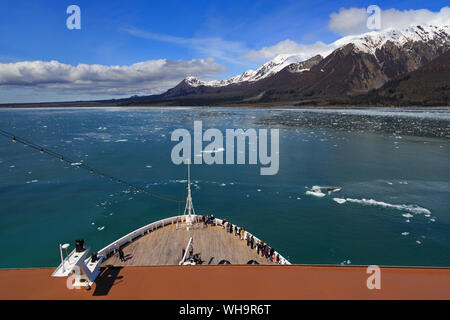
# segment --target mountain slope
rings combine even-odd
[[[450,26],[414,26],[401,30],[391,29],[342,38],[329,45],[315,56],[305,61],[299,61],[302,55],[279,55],[256,70],[249,70],[240,75],[226,80],[205,82],[189,76],[175,87],[158,96],[142,97],[132,100],[137,103],[149,103],[205,105],[231,103],[256,102],[295,102],[306,103],[317,101],[324,103],[342,102],[354,99],[350,97],[367,93],[380,88],[387,82],[400,78],[426,65],[449,50],[450,42]]]
[[[450,50],[445,53],[428,64],[418,69],[399,79],[388,82],[382,88],[372,93],[369,98],[380,101],[395,102],[404,105],[450,105]]]

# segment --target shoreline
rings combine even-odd
[[[222,105],[208,105],[204,106],[194,105],[190,106],[186,105],[179,105],[175,106],[169,105],[128,105],[124,106],[118,105],[91,105],[87,104],[73,105],[30,105],[26,104],[14,105],[0,105],[0,110],[41,109],[51,110],[52,109],[82,109],[93,108],[91,109],[100,108],[120,108],[124,109],[128,108],[133,109],[145,108],[174,109],[209,108],[207,109],[216,108],[238,108],[261,109],[277,109],[281,108],[286,109],[319,109],[328,109],[332,110],[347,109],[361,110],[378,109],[397,110],[416,109],[425,110],[450,109],[450,105],[436,106],[378,106],[356,105],[331,105],[325,106],[305,105],[299,106],[287,104],[258,104]]]

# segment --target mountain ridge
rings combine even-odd
[[[136,96],[124,99],[91,101],[90,104],[107,104],[123,106],[144,105],[194,105],[287,104],[300,106],[331,105],[405,105],[409,102],[418,104],[449,105],[448,94],[450,83],[446,68],[440,68],[438,64],[445,64],[450,46],[450,25],[438,26],[427,25],[425,26],[411,26],[401,30],[389,29],[344,37],[318,50],[317,54],[304,59],[303,54],[279,55],[255,70],[250,70],[231,78],[223,80],[203,81],[191,76],[184,79],[174,87],[161,94],[146,96]],[[427,82],[428,92],[437,92],[436,100],[417,88],[418,82],[413,80],[407,81],[410,74],[413,79],[418,79],[420,73]],[[422,92],[424,100],[416,95],[412,100],[406,96],[414,92]],[[437,79],[439,88],[435,88],[433,79]],[[427,65],[431,65],[433,72],[427,71]]]

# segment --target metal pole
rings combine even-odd
[[[65,271],[64,262],[62,249],[62,245],[60,244],[59,243],[60,252],[61,262],[63,270],[64,273]]]

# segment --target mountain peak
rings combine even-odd
[[[203,81],[191,76],[187,77],[180,83],[183,87],[192,88],[201,86],[210,87],[223,87],[231,85],[240,85],[244,83],[251,83],[268,78],[278,73],[284,69],[292,73],[301,73],[309,70],[333,52],[353,50],[357,52],[367,53],[373,56],[377,59],[377,50],[382,49],[388,43],[400,49],[405,46],[418,42],[427,44],[433,42],[433,46],[441,47],[446,46],[448,48],[450,41],[450,28],[448,24],[446,25],[414,25],[401,29],[392,28],[376,31],[372,31],[361,34],[345,36],[328,45],[314,56],[306,60],[304,53],[296,54],[280,54],[271,59],[255,70],[248,70],[241,74],[231,78],[223,80]]]

